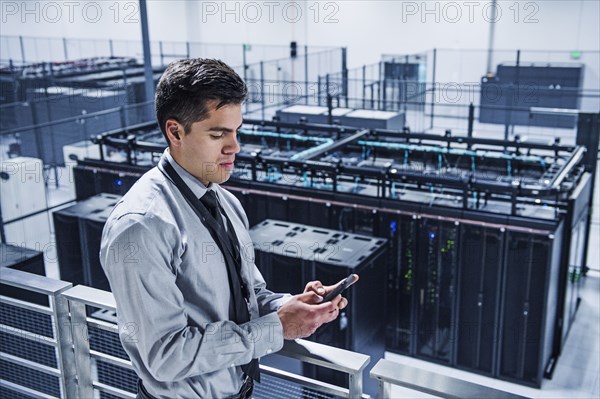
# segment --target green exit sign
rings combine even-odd
[[[577,59],[581,58],[582,54],[582,52],[580,51],[572,51],[570,54],[572,59]]]

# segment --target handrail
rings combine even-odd
[[[396,385],[417,391],[422,392],[443,398],[456,399],[471,399],[492,398],[497,399],[501,398],[506,399],[526,399],[526,397],[510,393],[474,383],[407,365],[402,365],[382,358],[370,371],[370,377],[378,380],[378,398],[385,399],[392,397],[391,390],[392,385]]]
[[[362,393],[363,383],[362,373],[370,361],[369,356],[321,344],[300,339],[293,341],[285,341],[282,350],[276,354],[296,359],[311,364],[349,374],[349,388],[337,386],[261,365],[261,369],[267,374],[325,392],[345,397],[354,398],[367,397]],[[116,303],[112,293],[85,286],[79,285],[65,291],[62,295],[69,301],[73,326],[85,324],[90,325],[97,323],[86,316],[85,305],[116,311]],[[93,388],[105,390],[110,388],[93,380],[89,370],[91,366],[90,358],[100,359],[109,363],[130,369],[131,362],[90,349],[88,340],[82,339],[81,334],[74,334],[73,338],[78,366],[78,374],[80,383],[79,390],[79,395],[88,395],[93,394]],[[108,328],[108,322],[101,322],[103,330]]]
[[[86,305],[104,308],[112,311],[116,311],[116,303],[113,294],[109,292],[86,286],[78,285],[63,293],[64,296],[71,301],[75,301]]]
[[[5,284],[22,289],[24,289],[47,295],[55,295],[71,287],[73,283],[52,279],[42,276],[13,269],[9,267],[2,267],[0,275],[0,279],[4,285]]]
[[[349,373],[354,373],[361,372],[366,368],[370,361],[370,356],[326,345],[306,340],[299,339],[291,341],[285,341],[283,347],[278,354],[299,360],[307,363],[330,368],[334,370]]]

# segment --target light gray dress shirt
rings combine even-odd
[[[241,277],[250,289],[250,322],[238,325],[231,320],[232,302],[224,257],[208,231],[171,180],[156,167],[142,176],[114,208],[103,231],[100,258],[116,300],[121,342],[149,393],[158,398],[221,398],[237,393],[242,383],[241,366],[253,359],[280,350],[283,344],[283,329],[276,310],[291,296],[270,292],[254,262],[254,248],[248,232],[248,220],[238,200],[230,193],[214,183],[207,189],[215,190],[238,238],[242,258]],[[173,160],[167,149],[163,154],[198,198],[203,196],[207,188]]]

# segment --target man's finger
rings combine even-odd
[[[341,310],[345,308],[348,304],[348,300],[345,298],[343,296],[338,304],[338,308]]]
[[[320,281],[317,280],[315,281],[308,282],[305,288],[305,292],[312,291],[313,291],[320,295],[324,295],[326,291],[324,287]]]
[[[322,302],[323,298],[323,297],[318,295],[316,292],[312,291],[308,291],[301,294],[296,295],[297,299],[302,302],[309,304],[318,304]]]

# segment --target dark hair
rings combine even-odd
[[[207,118],[209,111],[206,103],[211,100],[218,100],[217,109],[230,104],[241,104],[247,96],[247,88],[245,83],[233,69],[220,60],[196,58],[180,60],[170,63],[159,80],[156,90],[155,101],[156,116],[161,130],[169,143],[165,130],[165,122],[171,118],[176,120],[183,125],[185,133],[189,133],[192,124]]]

